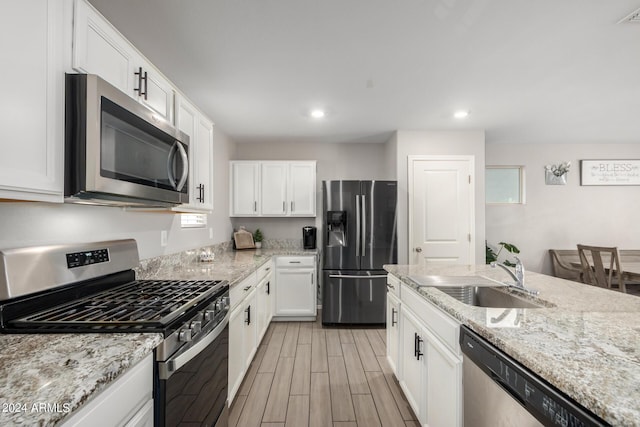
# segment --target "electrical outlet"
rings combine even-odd
[[[209,228],[209,239],[213,239],[214,235],[213,234],[213,228]]]
[[[160,237],[161,241],[160,243],[162,247],[168,246],[167,245],[167,232],[166,230],[162,230],[161,232],[161,236]]]

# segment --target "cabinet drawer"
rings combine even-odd
[[[286,267],[290,268],[303,267],[315,267],[315,256],[281,256],[276,258],[276,267]]]
[[[388,273],[387,278],[387,292],[399,298],[400,294],[400,290],[401,284],[400,280],[396,277]]]
[[[426,300],[407,285],[402,284],[401,297],[402,303],[412,311],[437,337],[457,355],[461,354],[458,343],[459,331],[459,322]]]
[[[230,308],[233,309],[245,299],[256,285],[256,276],[254,271],[250,275],[241,282],[232,286],[230,290]]]
[[[258,268],[256,277],[258,282],[259,282],[265,277],[269,274],[270,274],[273,268],[273,262],[270,260]]]

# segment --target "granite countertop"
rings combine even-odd
[[[96,393],[102,391],[111,382],[150,353],[162,340],[162,334],[122,333],[120,334],[56,334],[0,335],[0,426],[31,426],[36,425],[45,426],[54,425],[61,421]]]
[[[526,286],[541,291],[537,297],[528,297],[544,305],[541,309],[518,309],[519,323],[495,324],[496,309],[467,306],[433,287],[420,287],[409,277],[425,275],[462,276],[478,275],[501,281],[511,280],[505,271],[484,265],[470,266],[444,266],[428,267],[413,265],[386,265],[385,269],[411,287],[424,297],[475,331],[502,350],[612,425],[640,425],[640,298],[527,271]]]
[[[163,340],[162,333],[121,333],[117,334],[34,334],[0,335],[0,425],[41,425],[45,426],[56,425],[123,373],[150,353]],[[277,248],[236,251],[226,250],[216,252],[214,262],[199,262],[199,249],[142,261],[136,271],[137,279],[214,280],[228,280],[233,287],[274,256],[279,255],[317,255],[317,250],[286,248]],[[41,404],[49,405],[45,410]]]
[[[198,251],[192,251],[150,259],[142,262],[136,273],[137,279],[165,279],[188,280],[228,280],[231,287],[243,280],[274,256],[291,255],[291,256],[318,255],[318,250],[307,250],[295,248],[269,248],[265,249],[237,250],[239,251],[229,250],[215,253],[213,262],[200,262]]]

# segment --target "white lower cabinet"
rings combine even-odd
[[[257,330],[255,318],[256,298],[255,273],[240,283],[233,286],[230,292],[230,301],[231,309],[229,321],[229,350],[228,373],[228,399],[230,405],[241,384],[243,378],[249,366],[257,348]]]
[[[399,358],[400,321],[399,323],[400,309],[400,301],[393,293],[389,292],[387,294],[386,321],[387,351],[387,360],[393,372],[397,375],[400,366],[398,356]]]
[[[417,417],[420,425],[432,427],[462,426],[462,357],[457,339],[460,323],[418,294],[408,286],[402,284],[399,299],[389,291],[387,295],[387,310],[399,310],[399,333],[392,329],[398,325],[393,325],[391,314],[387,313],[387,356],[394,369],[402,389]],[[394,349],[395,340],[394,336],[398,337],[399,345]]]
[[[270,274],[263,278],[258,285],[256,290],[257,308],[256,319],[257,325],[257,342],[259,343],[265,334],[273,315],[273,298],[272,275]]]
[[[399,380],[401,386],[409,403],[421,424],[425,424],[426,403],[424,398],[426,382],[426,359],[424,353],[424,343],[425,332],[419,320],[404,307],[400,315],[401,331],[400,339],[401,357],[401,376]]]
[[[316,273],[315,256],[283,256],[276,259],[276,291],[275,316],[282,317],[286,317],[307,318],[316,316]]]
[[[82,426],[110,427],[115,426],[138,427],[150,427],[154,425],[153,404],[153,354],[149,354],[143,360],[139,362],[111,384],[103,391],[82,406],[63,422],[63,427]]]

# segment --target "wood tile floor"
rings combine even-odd
[[[385,345],[386,333],[384,329],[369,329],[323,328],[319,320],[315,322],[273,322],[269,327],[231,407],[229,427],[366,427],[417,427],[418,423],[387,363]]]

